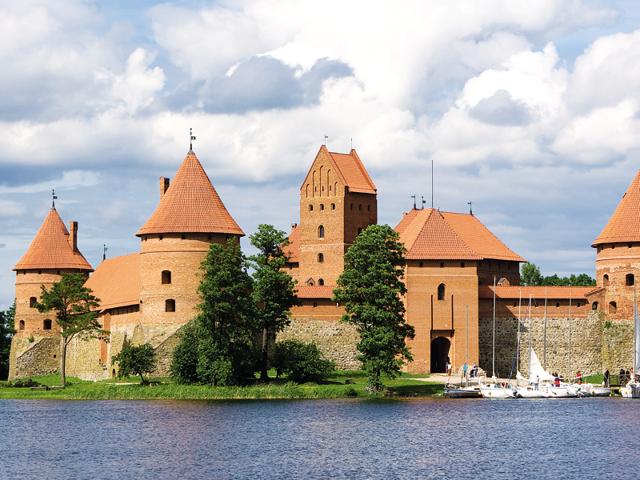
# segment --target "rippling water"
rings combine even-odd
[[[374,402],[356,401],[198,402],[94,401],[0,401],[0,479],[90,479],[361,478],[639,478],[632,466],[640,461],[640,400],[604,399],[490,401],[486,400],[431,400]]]

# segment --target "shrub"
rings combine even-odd
[[[197,340],[196,325],[193,321],[182,327],[179,336],[180,339],[173,352],[172,361],[170,367],[171,375],[177,383],[184,384],[196,383],[198,380],[197,367],[198,363]]]
[[[43,385],[35,381],[30,378],[25,378],[27,379],[17,379],[11,382],[8,382],[7,385],[9,387],[19,388],[23,388],[38,387]]]
[[[284,374],[291,380],[295,382],[302,383],[310,381],[320,381],[328,377],[333,371],[335,367],[333,362],[323,358],[321,353],[314,343],[305,343],[291,340],[275,343],[273,355],[273,366],[277,372],[277,376]]]
[[[144,373],[151,373],[155,368],[156,359],[155,358],[155,352],[152,346],[147,343],[138,346],[134,346],[125,340],[121,351],[116,355],[112,357],[112,362],[118,363],[119,369],[119,377],[125,377],[134,374],[140,376],[142,384],[147,383],[144,377]]]

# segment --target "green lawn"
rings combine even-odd
[[[63,390],[32,390],[28,388],[8,387],[6,382],[0,382],[0,399],[44,399],[113,400],[172,399],[193,400],[197,399],[210,400],[253,399],[311,399],[330,398],[371,397],[366,390],[366,376],[360,371],[342,371],[320,384],[316,383],[296,384],[281,379],[242,387],[215,387],[200,385],[177,385],[169,379],[158,379],[158,383],[146,386],[138,385],[139,378],[122,379],[93,382],[84,381],[74,378],[68,378],[68,387]],[[440,384],[416,380],[428,376],[403,374],[400,378],[384,380],[388,391],[379,396],[390,397],[423,397],[441,395],[444,387]],[[59,377],[55,375],[32,378],[39,383],[51,386],[59,384]],[[118,384],[129,382],[137,383],[132,385]]]

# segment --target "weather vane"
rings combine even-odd
[[[424,209],[425,203],[426,205],[426,200],[425,200],[423,195],[421,195],[421,209]]]
[[[190,128],[190,151],[192,151],[192,142],[196,140],[196,136],[193,135],[192,128]]]
[[[327,146],[328,136],[326,135],[324,135],[324,145]]]
[[[108,248],[106,244],[103,244],[103,261],[106,260],[106,254],[108,250]]]
[[[416,200],[416,195],[414,194],[415,195],[411,195],[411,197],[413,200],[413,209],[415,210],[417,209]]]
[[[466,203],[469,205],[469,211],[470,215],[473,215],[472,206],[472,202],[470,201]]]
[[[52,189],[52,208],[55,208],[55,200],[59,198],[58,197],[55,193],[55,189]]]

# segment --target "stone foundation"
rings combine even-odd
[[[354,326],[340,321],[320,320],[309,318],[294,318],[289,326],[277,336],[277,341],[294,340],[310,343],[315,343],[326,358],[333,361],[338,369],[352,370],[359,369],[361,364],[357,359],[357,351],[356,347],[359,337]]]
[[[9,380],[22,377],[30,377],[40,375],[46,375],[58,372],[59,366],[59,362],[60,344],[59,337],[48,336],[44,337],[37,337],[13,336],[10,355],[10,365]]]

